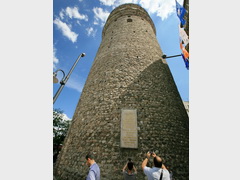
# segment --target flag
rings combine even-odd
[[[185,58],[183,54],[181,54],[185,64],[186,67],[189,71],[189,62],[188,58]]]
[[[180,39],[183,41],[185,46],[189,43],[189,38],[187,34],[184,29],[179,26],[179,31]]]
[[[180,41],[180,47],[182,51],[181,55],[183,59],[187,69],[189,70],[189,54],[185,48]]]
[[[185,48],[180,41],[180,49],[181,49],[183,54],[185,58],[189,58],[189,54]]]
[[[182,25],[184,25],[186,22],[184,18],[183,18],[185,14],[186,11],[184,7],[182,6],[175,0],[176,2],[176,8],[177,16],[178,16],[180,20]]]

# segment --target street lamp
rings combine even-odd
[[[172,56],[166,56],[164,53],[162,56],[163,59],[171,58],[175,57],[182,56],[183,59],[187,69],[189,70],[189,62],[188,58],[185,58],[183,54],[176,55]]]
[[[61,81],[60,80],[60,85],[63,80],[65,76],[65,74],[63,70],[59,69],[57,70],[54,72],[53,73],[53,83],[58,83],[57,74],[58,71],[61,71],[63,73],[63,77]]]
[[[168,56],[164,54],[162,56],[163,59],[176,57],[181,56],[181,54],[172,56]]]
[[[63,70],[59,69],[54,72],[53,73],[53,83],[58,83],[58,79],[56,78],[58,70],[59,72],[60,70],[63,74],[63,77],[61,81],[60,82],[61,85],[56,93],[53,98],[53,104],[54,104],[57,98],[61,92],[64,86],[67,82],[72,72],[80,59],[80,58],[85,56],[85,53],[81,53],[78,57],[74,64],[70,70],[67,76],[65,78],[65,74]]]

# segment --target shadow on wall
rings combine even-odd
[[[186,180],[189,176],[189,125],[188,116],[181,99],[168,66],[160,60],[156,60],[142,71],[138,76],[134,78],[130,84],[126,87],[119,85],[121,92],[117,99],[111,99],[107,91],[103,93],[109,101],[104,100],[99,102],[94,108],[99,108],[98,110],[92,109],[94,113],[101,113],[94,119],[87,119],[83,127],[80,131],[84,131],[92,127],[91,123],[95,123],[92,129],[92,133],[87,132],[80,132],[69,139],[69,142],[78,141],[81,137],[81,147],[76,147],[76,144],[71,144],[71,148],[67,149],[66,153],[75,152],[66,160],[68,165],[61,166],[61,179],[72,179],[70,180],[84,179],[88,172],[88,167],[82,164],[87,153],[93,150],[96,152],[95,159],[101,170],[101,180],[119,180],[123,178],[122,173],[122,167],[126,164],[127,158],[131,158],[135,163],[138,173],[137,178],[142,179],[146,178],[141,169],[141,164],[147,151],[154,151],[164,159],[164,163],[168,164],[173,172],[175,178],[179,180]],[[138,149],[120,148],[121,120],[121,109],[137,109],[138,133]],[[86,118],[89,116],[82,115]],[[103,116],[102,112],[106,113]],[[88,142],[84,140],[89,139]],[[80,119],[83,117],[77,117]]]

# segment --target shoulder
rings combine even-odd
[[[169,179],[170,180],[170,174],[168,170],[167,169],[163,169],[163,173],[164,177],[168,177]]]
[[[147,173],[151,171],[152,169],[152,168],[145,166],[143,169],[144,173]]]
[[[99,167],[97,163],[95,163],[89,168],[94,169],[99,169]]]
[[[168,170],[167,169],[163,169],[163,173],[164,172],[168,174],[170,174]]]
[[[90,167],[90,171],[92,171],[94,173],[99,174],[100,173],[100,169],[98,165],[96,163],[94,164]]]
[[[92,165],[95,166],[99,167],[98,166],[98,164],[96,162]]]
[[[142,169],[147,170],[151,170],[152,168],[146,166]]]

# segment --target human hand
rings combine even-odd
[[[151,155],[150,151],[149,153],[148,151],[146,155],[148,159],[149,159]]]
[[[156,157],[156,156],[155,152],[152,152],[152,157]]]

